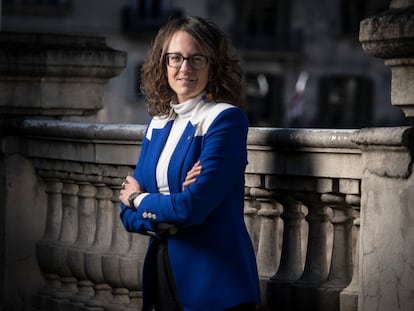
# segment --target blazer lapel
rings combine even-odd
[[[174,151],[172,155],[170,163],[168,169],[168,180],[169,184],[170,192],[173,193],[181,192],[182,184],[183,181],[181,177],[186,175],[182,172],[184,160],[193,141],[194,135],[196,128],[190,121],[188,123]]]
[[[147,163],[145,165],[148,169],[147,173],[149,178],[148,179],[149,184],[147,185],[147,189],[151,192],[157,192],[158,188],[156,178],[156,169],[159,158],[162,151],[164,147],[171,129],[174,120],[170,120],[164,127],[160,129],[153,129],[152,132],[151,142],[148,148],[148,153],[149,157],[146,158]]]

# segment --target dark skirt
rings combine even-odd
[[[176,291],[175,284],[172,272],[168,254],[167,241],[159,241],[157,247],[157,269],[156,273],[157,285],[156,294],[155,311],[182,311],[183,309],[180,304],[178,298]]]

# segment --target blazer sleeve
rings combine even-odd
[[[120,206],[121,211],[120,213],[120,217],[124,227],[128,232],[135,232],[140,233],[146,235],[154,236],[158,236],[156,226],[157,224],[149,220],[135,217],[136,211],[128,207],[121,203]],[[143,180],[141,175],[142,171],[142,166],[145,161],[140,160],[145,158],[147,153],[149,141],[145,138],[147,133],[145,133],[141,150],[139,158],[136,167],[134,171],[133,177],[142,185],[142,180]],[[147,128],[148,132],[149,125]]]
[[[152,216],[152,221],[158,223],[164,222],[184,226],[201,225],[205,220],[233,190],[236,184],[244,183],[244,171],[247,164],[247,150],[246,143],[248,128],[248,122],[244,113],[238,108],[231,108],[225,110],[218,115],[204,135],[200,159],[203,170],[195,183],[186,188],[183,192],[166,195],[155,193],[147,195],[142,201],[132,218],[138,223],[145,220],[149,212]],[[243,185],[241,187],[243,192]]]

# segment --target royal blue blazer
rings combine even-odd
[[[247,150],[246,143],[248,128],[248,121],[242,110],[231,105],[207,102],[202,99],[186,127],[172,155],[168,170],[168,182],[171,195],[163,195],[158,192],[156,177],[157,162],[172,127],[173,117],[164,119],[156,118],[152,119],[148,126],[134,175],[144,190],[149,193],[135,210],[121,204],[121,219],[126,230],[152,236],[144,263],[143,280],[144,310],[149,310],[154,301],[153,293],[150,289],[154,281],[151,275],[156,263],[153,239],[161,238],[157,231],[158,223],[168,223],[176,226],[177,231],[167,236],[169,257],[179,300],[185,311],[220,311],[235,305],[251,302],[260,303],[260,291],[254,250],[244,222],[243,210],[244,206],[244,171],[247,164]],[[182,191],[182,185],[187,173],[199,159],[203,169],[196,182]],[[148,212],[153,216],[150,220],[147,216]]]

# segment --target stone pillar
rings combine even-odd
[[[0,115],[4,115],[0,119],[10,117],[36,116],[60,118],[70,116],[80,116],[93,114],[102,108],[102,100],[104,93],[104,88],[109,79],[119,74],[126,64],[126,53],[113,50],[106,46],[104,37],[87,37],[47,34],[0,33],[0,95]]]
[[[414,245],[414,231],[413,227],[414,215],[412,203],[414,199],[414,178],[412,174],[413,128],[403,128],[361,130],[354,140],[360,145],[363,152],[364,173],[362,182],[363,188],[361,199],[361,231],[359,265],[359,289],[358,310],[414,310]],[[385,64],[390,67],[392,75],[391,88],[391,98],[392,104],[401,108],[407,117],[414,117],[414,0],[391,0],[390,10],[361,21],[360,40],[366,53],[384,59]]]
[[[383,58],[386,65],[390,67],[392,75],[391,88],[391,98],[392,104],[401,108],[407,117],[414,117],[414,17],[414,0],[392,0],[390,6],[390,10],[378,15],[363,20],[360,25],[360,33],[359,38],[366,53],[376,57]]]
[[[45,230],[47,203],[46,205],[45,181],[37,175],[31,160],[26,157],[27,147],[24,139],[16,129],[16,121],[29,118],[36,119],[78,119],[92,115],[102,108],[105,85],[111,78],[117,76],[126,65],[126,53],[113,50],[106,45],[105,38],[51,34],[5,33],[0,31],[0,218],[0,245],[2,255],[0,261],[0,283],[8,286],[0,285],[1,299],[4,291],[4,306],[19,306],[23,309],[30,309],[32,297],[38,292],[44,280],[36,260],[36,243],[40,240],[38,250],[41,267],[47,271],[47,288],[52,289],[54,278],[49,262],[51,258],[46,258],[51,241],[50,226]],[[54,196],[47,185],[48,196],[52,201]],[[5,225],[19,223],[19,231],[15,231],[15,225]],[[5,262],[13,262],[13,265],[6,265]],[[43,231],[46,235],[41,240]],[[43,294],[37,298],[45,298]]]
[[[412,173],[412,160],[414,136],[414,128],[399,127],[397,128],[385,128],[365,129],[360,131],[354,140],[361,145],[363,159],[364,171],[362,180],[360,242],[359,269],[359,287],[358,310],[374,311],[409,311],[414,310],[414,242],[414,211],[413,207],[414,197],[414,177]]]

